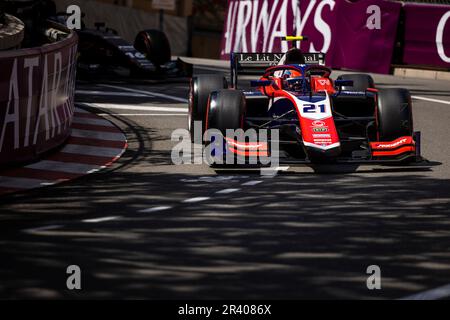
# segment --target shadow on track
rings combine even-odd
[[[74,185],[62,185],[24,198],[18,197],[8,205],[1,205],[1,236],[0,297],[5,298],[40,298],[51,297],[74,298],[266,298],[396,298],[450,282],[450,228],[450,180],[429,177],[426,172],[404,174],[393,172],[369,174],[281,175],[253,187],[243,187],[237,182],[223,181],[219,183],[203,181],[187,182],[192,176],[185,174],[117,172],[92,175]],[[71,264],[79,264],[83,273],[82,291],[76,292],[65,290],[65,268]],[[382,272],[382,291],[371,291],[366,288],[366,267],[373,264],[380,265]],[[29,227],[49,224],[62,226],[56,229],[29,234],[18,231],[28,219]],[[80,220],[100,216],[123,216],[118,220],[101,223],[84,223]],[[141,209],[162,205],[174,206],[170,210],[152,213],[139,213]],[[210,200],[196,204],[186,204],[179,201],[194,196],[210,196]],[[241,192],[228,195],[220,195],[213,193],[221,188],[241,187]]]

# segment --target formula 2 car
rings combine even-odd
[[[344,74],[334,80],[330,77],[332,70],[324,66],[324,53],[303,53],[294,46],[286,54],[268,53],[235,53],[231,55],[231,83],[229,87],[226,79],[219,75],[200,75],[192,79],[189,97],[189,127],[196,143],[200,138],[195,138],[194,121],[203,121],[202,134],[209,129],[217,129],[224,137],[224,154],[229,153],[239,156],[266,156],[270,154],[271,136],[265,141],[251,141],[244,135],[241,140],[234,136],[227,136],[227,129],[254,129],[258,131],[265,129],[279,129],[278,140],[281,155],[280,162],[293,163],[402,163],[420,160],[420,133],[413,132],[413,120],[410,93],[405,89],[392,88],[386,89],[377,89],[371,76],[366,74]],[[239,89],[238,84],[238,76],[243,73],[263,69],[262,77],[250,83],[254,89]],[[300,41],[305,37],[285,37],[284,40]],[[196,135],[202,139],[203,135]]]
[[[83,22],[80,30],[76,30],[79,38],[78,53],[78,75],[90,77],[97,75],[122,75],[140,78],[192,77],[193,66],[179,59],[171,61],[171,48],[167,37],[162,31],[150,29],[141,31],[137,34],[133,44],[121,38],[116,30],[106,27],[104,23],[95,23],[95,28],[86,28]],[[66,26],[67,13],[57,13],[54,1],[50,0],[3,0],[2,5],[3,10],[16,16],[25,22],[27,32],[23,45],[29,47],[40,45],[44,36],[46,41],[58,41],[58,32],[52,32],[51,24],[58,23]]]

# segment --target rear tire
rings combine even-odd
[[[381,141],[391,141],[403,136],[413,136],[413,122],[411,101],[411,97],[409,91],[405,89],[393,88],[379,90],[378,96],[378,107],[377,111],[378,125],[378,130]]]
[[[372,77],[370,75],[366,74],[346,74],[338,77],[337,80],[348,80],[353,81],[353,86],[342,86],[342,90],[347,91],[355,91],[359,92],[361,91],[365,91],[369,88],[375,88],[374,81]]]
[[[211,92],[228,88],[227,79],[221,75],[208,74],[206,75],[200,75],[191,79],[189,94],[189,112],[188,125],[192,142],[198,143],[202,143],[202,139],[195,139],[194,124],[195,121],[202,121],[202,132],[201,130],[202,138],[205,131],[206,113],[208,106],[209,96]]]
[[[171,60],[171,51],[170,44],[166,35],[161,31],[152,29],[140,31],[136,36],[134,44],[135,49],[142,53],[146,55],[147,59],[157,66],[163,65]]]

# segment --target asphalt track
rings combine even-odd
[[[243,298],[290,299],[309,298],[339,299],[352,298],[361,299],[402,298],[432,290],[421,297],[444,298],[450,296],[450,174],[450,145],[448,141],[450,117],[450,82],[373,75],[379,87],[407,87],[417,99],[413,99],[415,128],[422,132],[422,154],[434,164],[431,168],[345,167],[324,168],[318,173],[305,166],[292,166],[273,177],[261,176],[258,171],[215,171],[205,165],[172,165],[171,148],[176,144],[169,139],[173,130],[186,127],[188,83],[180,81],[139,83],[122,81],[78,82],[76,100],[78,105],[114,121],[127,135],[129,147],[121,159],[109,169],[67,183],[0,198],[0,298],[146,298],[150,299]],[[80,266],[82,273],[82,291],[66,289],[66,267],[73,264]],[[378,265],[381,269],[381,290],[367,290],[368,265]],[[204,67],[196,67],[195,73],[226,72],[218,62]]]

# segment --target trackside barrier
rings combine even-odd
[[[76,34],[71,32],[68,37],[61,41],[39,47],[26,49],[5,51],[0,51],[0,165],[16,162],[34,160],[41,154],[62,144],[69,135],[74,109],[74,91],[76,71],[76,57],[78,38]]]
[[[287,44],[279,41],[281,35],[307,35],[309,40],[301,42],[300,48],[306,52],[326,52],[326,64],[333,68],[349,69],[380,73],[390,73],[396,42],[405,43],[401,53],[404,64],[426,65],[450,69],[450,6],[442,5],[405,3],[382,0],[361,0],[357,1],[337,0],[308,1],[304,0],[281,1],[271,0],[255,0],[249,1],[229,0],[227,14],[225,19],[221,50],[221,59],[228,59],[230,52],[278,52],[287,50]],[[399,25],[405,27],[400,34]]]
[[[450,5],[436,5],[428,4],[408,3],[403,6],[405,23],[403,47],[403,64],[410,65],[420,65],[438,67],[450,69]]]

